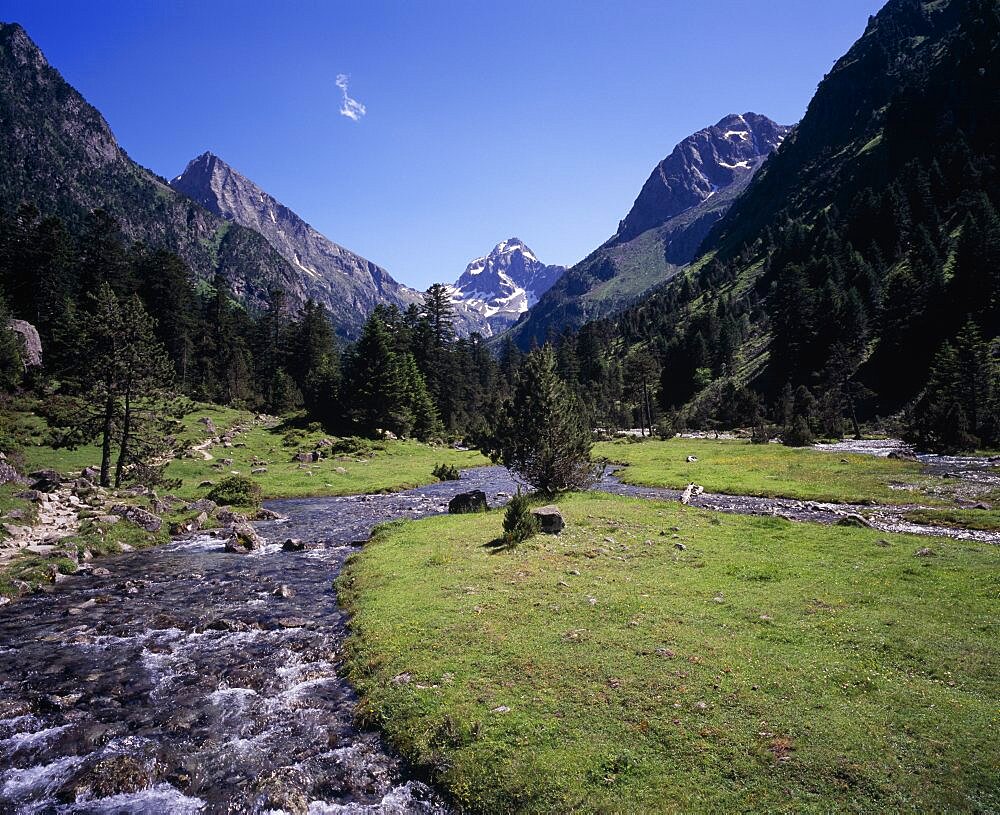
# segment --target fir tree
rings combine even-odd
[[[593,479],[593,465],[590,458],[591,433],[576,399],[557,375],[555,354],[549,346],[530,352],[518,373],[512,397],[507,404],[487,451],[493,460],[500,462],[543,493],[550,494],[583,487]]]

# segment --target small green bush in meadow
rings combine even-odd
[[[531,512],[528,497],[519,490],[507,506],[503,523],[503,532],[502,540],[508,547],[512,547],[527,540],[537,534],[539,530],[539,522]]]
[[[262,502],[262,490],[260,484],[248,477],[235,475],[224,479],[212,488],[207,497],[218,504],[223,505],[246,507],[252,507],[259,506]]]

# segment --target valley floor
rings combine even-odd
[[[1000,548],[988,545],[707,512],[678,504],[585,493],[559,501],[569,526],[559,537],[539,536],[513,551],[491,548],[500,531],[500,514],[443,517],[386,526],[348,565],[338,587],[354,616],[347,665],[367,722],[379,725],[406,757],[429,769],[445,791],[470,812],[916,811],[982,812],[1000,809],[995,713],[1000,699],[1000,621],[994,601],[1000,588]]]

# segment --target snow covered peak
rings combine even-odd
[[[519,238],[512,237],[498,243],[488,255],[477,258],[470,263],[463,274],[449,290],[457,310],[465,314],[476,330],[488,336],[512,323],[541,297],[565,271],[565,267],[542,264],[533,251]]]

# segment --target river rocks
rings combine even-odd
[[[488,510],[487,496],[482,490],[474,490],[469,492],[461,493],[457,495],[449,501],[448,510],[449,514],[462,514],[480,512],[484,512]]]
[[[917,461],[919,460],[913,452],[908,450],[894,450],[889,453],[887,457],[892,460],[913,461]]]
[[[680,502],[684,505],[688,505],[694,497],[696,497],[704,492],[704,488],[702,486],[692,483],[685,488],[680,497]]]
[[[246,554],[261,549],[264,545],[264,541],[249,524],[244,523],[240,523],[233,528],[230,536],[225,545],[225,551],[238,554]]]
[[[276,597],[282,599],[287,599],[293,597],[295,593],[294,589],[286,584],[281,584],[276,587],[272,593]]]
[[[312,786],[311,780],[299,769],[292,767],[283,767],[264,774],[257,783],[258,795],[256,799],[262,811],[279,811],[292,815],[307,815],[309,808],[309,797],[308,792]]]
[[[850,513],[839,518],[836,523],[837,526],[860,528],[872,528],[871,524],[867,519],[860,515],[855,513]]]
[[[245,515],[236,511],[233,507],[228,506],[224,506],[219,508],[215,514],[216,519],[223,524],[246,523],[248,519]]]
[[[302,540],[298,539],[289,538],[282,544],[282,550],[286,552],[300,552],[306,550],[307,546]]]
[[[149,532],[154,533],[159,532],[162,527],[163,523],[162,519],[150,512],[134,506],[120,504],[112,507],[111,512],[140,527]]]
[[[558,507],[554,505],[548,505],[536,509],[532,511],[532,515],[537,519],[540,531],[545,534],[559,534],[565,527],[565,521]]]
[[[283,516],[273,510],[266,508],[262,508],[257,511],[253,517],[253,520],[258,521],[272,521],[281,520]]]

